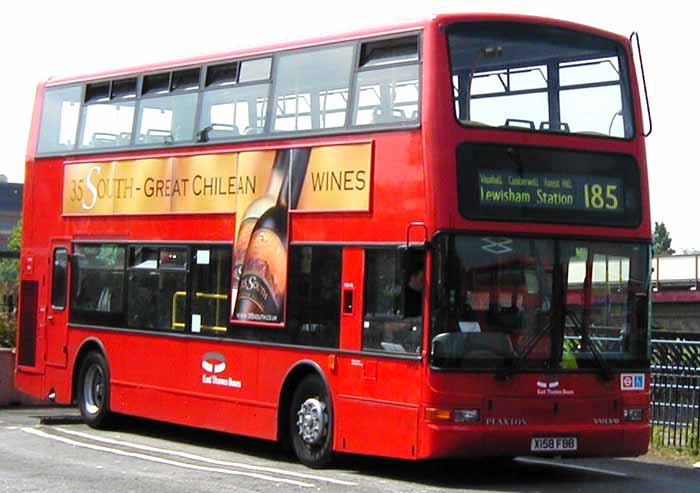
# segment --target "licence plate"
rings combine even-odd
[[[531,451],[544,452],[552,452],[573,451],[577,450],[577,437],[538,437],[532,438],[531,445]]]

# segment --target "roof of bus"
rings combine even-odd
[[[448,14],[438,14],[431,17],[406,23],[376,27],[338,34],[329,34],[319,37],[296,41],[282,41],[271,45],[245,47],[236,50],[161,62],[69,77],[51,78],[45,83],[46,87],[118,77],[147,72],[152,72],[228,60],[234,58],[245,58],[269,54],[280,51],[310,47],[335,42],[340,42],[383,35],[389,35],[419,30],[430,24],[448,24],[461,21],[504,21],[543,24],[551,24],[566,28],[585,31],[596,35],[615,39],[620,42],[626,39],[620,35],[577,23],[550,18],[510,14],[482,13],[452,13]]]

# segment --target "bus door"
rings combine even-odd
[[[51,245],[49,264],[48,281],[45,285],[48,292],[44,310],[45,322],[46,356],[46,363],[51,366],[65,368],[67,363],[67,329],[69,262],[70,243],[66,240],[52,240]]]
[[[354,287],[355,301],[352,311],[357,315],[351,319],[355,324],[351,331],[344,320],[343,330],[355,335],[356,341],[344,334],[341,340],[349,343],[358,342],[359,348],[345,347],[359,351],[347,357],[340,369],[343,373],[338,391],[338,406],[343,418],[337,425],[336,447],[343,451],[410,458],[415,457],[421,370],[424,271],[426,251],[384,246],[364,249],[364,263],[357,268],[354,256],[345,252],[343,270],[343,318],[348,310],[347,290]],[[368,439],[382,435],[382,440]]]

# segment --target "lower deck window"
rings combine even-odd
[[[185,304],[177,301],[187,296],[187,270],[189,254],[187,248],[171,247],[136,246],[130,247],[127,290],[128,288],[128,325],[134,328],[183,331],[186,325],[176,322],[184,319]]]
[[[70,322],[109,326],[123,326],[125,313],[124,292],[125,247],[117,244],[88,244],[75,246],[72,258],[71,283]]]
[[[424,253],[413,251],[407,252],[394,249],[367,250],[365,257],[365,310],[363,328],[363,350],[403,353],[419,353],[422,333],[422,319],[424,276]]]

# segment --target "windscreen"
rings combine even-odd
[[[625,53],[622,46],[611,40],[582,32],[542,25],[494,22],[478,23],[459,23],[450,27],[448,34],[456,116],[466,126],[489,127],[502,127],[532,131],[574,133],[629,139],[634,134]]]
[[[646,244],[490,236],[446,235],[439,239],[433,278],[431,345],[431,360],[434,366],[448,368],[500,368],[516,371],[554,369],[562,370],[628,368],[642,366],[647,358],[649,250]]]

